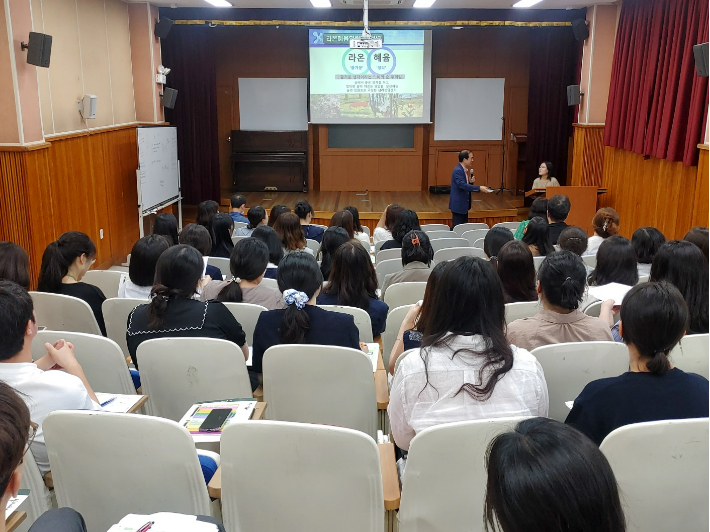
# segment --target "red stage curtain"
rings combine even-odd
[[[708,41],[708,0],[624,0],[617,33],[607,112],[604,144],[643,155],[674,161],[682,161],[686,165],[696,165],[698,158],[697,144],[702,141],[708,106],[708,78],[699,78],[696,74],[692,50],[693,45]]]

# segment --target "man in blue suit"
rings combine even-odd
[[[468,219],[468,212],[471,206],[471,192],[493,192],[493,190],[485,186],[478,186],[473,184],[475,181],[471,171],[473,164],[473,156],[469,150],[464,150],[459,153],[459,163],[452,172],[449,208],[452,213],[452,228],[460,224],[467,223]]]

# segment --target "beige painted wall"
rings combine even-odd
[[[16,93],[13,80],[13,69],[11,62],[10,49],[8,39],[6,14],[4,4],[0,3],[0,144],[18,144],[20,141],[19,137]]]

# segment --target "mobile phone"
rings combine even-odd
[[[207,416],[200,426],[200,431],[202,432],[219,431],[233,410],[229,408],[221,408],[219,409],[213,409]]]

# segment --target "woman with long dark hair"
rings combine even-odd
[[[402,242],[405,235],[412,231],[421,231],[418,217],[415,211],[404,209],[399,215],[392,231],[392,239],[385,242],[380,249],[382,250],[398,248],[402,248]]]
[[[175,216],[171,213],[161,213],[156,216],[153,228],[153,235],[160,235],[166,238],[170,246],[178,244],[178,222]]]
[[[0,243],[0,279],[14,282],[22,287],[26,290],[29,290],[30,283],[29,272],[29,259],[26,251],[20,246],[12,242],[4,241]]]
[[[400,204],[391,204],[386,207],[381,216],[373,233],[373,244],[376,244],[381,241],[387,241],[392,239],[392,232],[400,214],[404,209]]]
[[[139,239],[134,245],[131,252],[131,260],[129,266],[129,278],[119,286],[118,297],[123,298],[143,299],[148,300],[153,286],[157,262],[159,258],[171,245],[167,237],[157,234],[153,234]]]
[[[484,252],[489,260],[495,261],[500,250],[504,244],[513,240],[514,238],[512,232],[506,227],[500,226],[491,228],[486,234],[484,238]]]
[[[349,239],[355,238],[354,233],[354,224],[353,217],[351,212],[347,210],[343,210],[338,212],[337,212],[332,216],[329,227],[341,227],[347,232]]]
[[[349,241],[350,239],[345,229],[341,227],[330,227],[324,232],[317,258],[322,263],[319,265],[325,281],[329,277],[333,262],[333,258],[338,248],[343,244]]]
[[[707,261],[708,259],[709,249],[710,233],[707,227],[696,226],[688,231],[683,238],[683,240],[693,243],[702,251]]]
[[[505,312],[502,287],[491,264],[483,259],[467,256],[449,262],[440,279],[434,296],[432,316],[424,328],[421,349],[402,360],[392,382],[388,411],[395,443],[403,450],[408,450],[412,438],[424,428],[450,422],[506,416],[546,416],[549,408],[547,387],[541,366],[530,353],[509,344],[505,335]]]
[[[540,217],[535,217],[527,224],[521,241],[528,246],[534,257],[541,256],[545,256],[553,252],[554,248],[550,239],[549,228],[549,224],[546,218]]]
[[[284,255],[283,248],[280,240],[273,228],[267,225],[263,225],[256,228],[252,233],[252,237],[265,243],[268,249],[269,261],[264,276],[271,279],[276,279],[277,273],[278,265]]]
[[[359,212],[357,208],[352,206],[344,207],[344,210],[348,211],[352,214],[353,220],[354,237],[361,241],[361,242],[368,250],[370,245],[370,237],[368,233],[364,231],[363,227],[360,221]]]
[[[286,213],[290,213],[291,209],[285,205],[281,204],[276,205],[271,209],[268,220],[268,226],[274,227],[276,221],[280,215]]]
[[[593,286],[601,286],[613,282],[633,286],[639,281],[636,253],[632,244],[629,240],[619,235],[615,235],[608,238],[601,244],[596,254],[596,266],[594,270],[588,277],[588,285]]]
[[[212,239],[208,230],[201,225],[194,223],[187,225],[181,232],[179,236],[179,243],[193,247],[197,250],[204,256],[209,256],[212,248]],[[219,281],[223,280],[223,275],[220,269],[207,263],[204,274],[212,279]]]
[[[212,217],[219,212],[219,205],[216,201],[212,200],[207,200],[198,204],[197,209],[197,214],[195,223],[204,227],[209,231],[210,229],[210,222]]]
[[[274,226],[274,229],[281,240],[284,256],[293,252],[305,252],[314,256],[314,251],[307,247],[306,238],[303,231],[302,226],[297,215],[293,213],[285,213],[279,216]]]
[[[318,305],[340,305],[361,308],[369,313],[371,320],[373,337],[380,335],[384,329],[389,306],[376,298],[377,277],[368,252],[358,241],[352,240],[339,246],[334,254],[332,266],[328,280],[321,294],[317,299]]]
[[[504,291],[504,303],[509,303],[537,301],[538,297],[536,289],[536,276],[532,254],[527,246],[518,240],[506,242],[499,250],[495,266]]]
[[[231,237],[234,229],[234,222],[231,216],[226,213],[218,213],[210,220],[210,232],[212,240],[212,248],[210,252],[210,256],[215,257],[229,258],[234,247]]]
[[[651,266],[653,258],[662,245],[666,242],[664,235],[656,227],[642,227],[633,232],[631,241],[637,258],[638,265],[637,267],[639,276],[646,275],[650,275]]]
[[[538,168],[539,176],[533,181],[532,189],[539,189],[554,186],[561,186],[555,176],[555,170],[551,161],[543,161]]]

